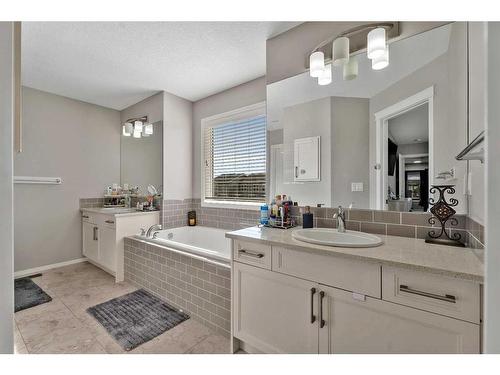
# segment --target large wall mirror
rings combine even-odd
[[[140,137],[128,136],[121,135],[121,156],[120,160],[121,176],[121,186],[127,184],[131,187],[138,186],[140,194],[144,195],[148,195],[148,185],[152,185],[157,189],[158,193],[162,193],[163,183],[163,123],[160,121],[153,124],[153,131],[151,135],[143,133]]]
[[[277,194],[287,194],[301,206],[310,205],[338,206],[409,212],[428,211],[429,185],[448,183],[456,185],[456,197],[460,202],[456,212],[464,213],[466,207],[462,194],[466,164],[457,162],[454,158],[467,143],[467,23],[456,22],[410,37],[390,42],[390,65],[382,70],[373,70],[364,50],[353,56],[358,62],[358,75],[352,80],[344,80],[342,68],[334,68],[332,84],[322,86],[306,72],[267,86],[268,141],[270,149],[270,172],[269,191],[271,197]]]

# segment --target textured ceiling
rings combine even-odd
[[[84,101],[120,110],[159,91],[164,90],[192,101],[200,99],[264,75],[266,70],[266,40],[299,24],[295,22],[23,22],[22,53],[22,77],[23,85]]]

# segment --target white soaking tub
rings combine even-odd
[[[156,238],[147,238],[143,236],[136,236],[139,240],[166,247],[170,249],[185,253],[190,253],[190,254],[225,264],[230,264],[231,244],[231,240],[225,237],[226,230],[215,228],[199,226],[171,228],[159,231]]]

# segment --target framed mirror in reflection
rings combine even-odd
[[[455,22],[403,39],[389,40],[390,64],[382,70],[374,70],[365,49],[356,52],[349,57],[357,60],[358,72],[354,79],[344,80],[343,68],[332,66],[332,83],[321,86],[308,72],[267,85],[268,142],[270,149],[270,199],[278,194],[286,194],[301,206],[322,204],[328,207],[342,206],[347,207],[408,212],[423,212],[429,210],[429,185],[443,183],[456,185],[459,214],[466,211],[461,195],[467,165],[456,163],[455,156],[466,144],[467,121],[467,27],[465,23]]]
[[[138,187],[140,196],[152,195],[147,186],[151,185],[156,189],[158,194],[162,194],[163,182],[163,123],[160,121],[152,124],[152,131],[142,131],[141,134],[134,134],[133,130],[128,137],[122,134],[121,139],[121,155],[120,164],[121,186],[127,185],[131,187]]]

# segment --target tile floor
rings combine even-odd
[[[44,272],[43,276],[32,279],[39,285],[54,299],[50,302],[15,313],[15,352],[20,354],[33,353],[71,353],[75,354],[92,353],[137,353],[141,354],[156,353],[229,353],[229,339],[215,333],[195,320],[190,319],[167,331],[161,335],[129,352],[125,352],[113,339],[100,324],[84,311],[89,307],[138,289],[128,283],[115,283],[113,277],[89,263],[85,262]]]

